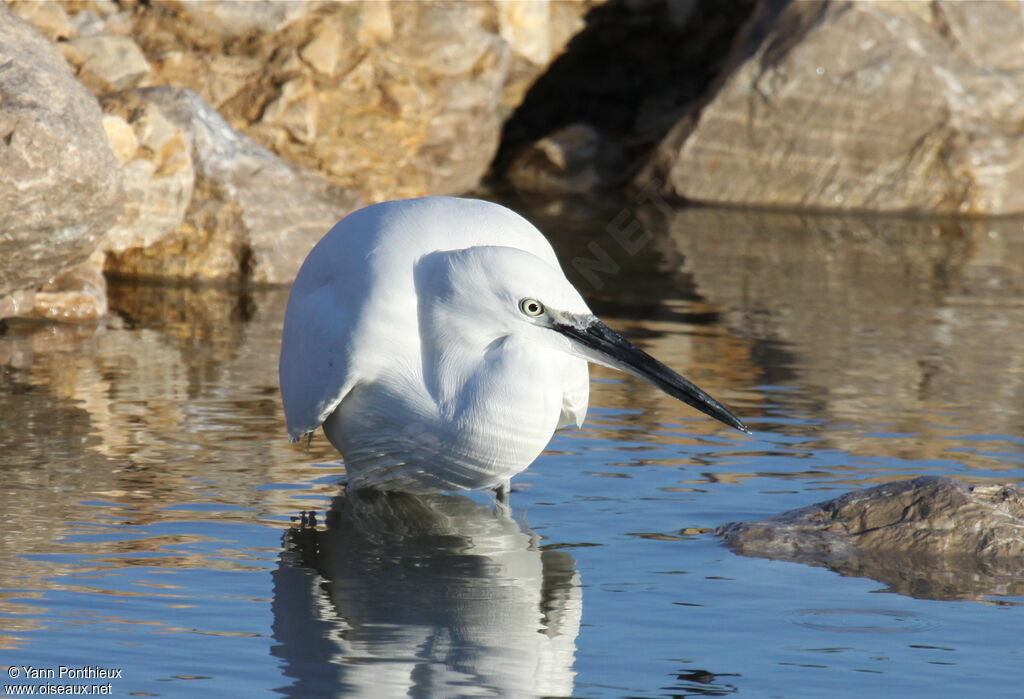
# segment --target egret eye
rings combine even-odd
[[[538,300],[531,298],[525,298],[520,301],[519,308],[526,316],[535,317],[542,315],[544,312],[544,306]]]

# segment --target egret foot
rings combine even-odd
[[[510,480],[506,480],[506,481],[494,489],[496,499],[499,503],[506,504],[508,503],[509,497],[511,490]]]

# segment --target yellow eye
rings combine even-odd
[[[519,307],[521,311],[528,316],[535,317],[542,315],[544,312],[544,305],[535,299],[529,298],[525,298],[520,301]]]

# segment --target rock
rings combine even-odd
[[[506,181],[519,192],[547,193],[552,194],[585,193],[609,188],[615,183],[617,175],[623,165],[621,152],[592,127],[585,124],[574,124],[557,131],[523,148],[509,163],[503,174]]]
[[[591,3],[485,3],[319,2],[299,3],[173,2],[169,0],[138,7],[132,32],[155,68],[151,82],[193,89],[231,124],[277,154],[320,172],[336,184],[358,191],[367,201],[417,195],[462,193],[476,186],[489,167],[498,143],[502,121],[514,102],[568,42]]]
[[[194,192],[182,224],[155,244],[110,252],[106,267],[111,274],[202,280],[225,280],[267,284],[290,284],[307,252],[336,221],[360,204],[355,195],[298,166],[286,162],[233,129],[192,91],[166,87],[159,87],[134,90],[135,98],[187,135],[195,174]]]
[[[74,323],[96,321],[105,317],[108,312],[106,280],[103,273],[103,255],[99,252],[93,254],[88,260],[48,281],[39,287],[21,290],[0,298],[0,319],[22,318]]]
[[[98,36],[106,34],[106,23],[103,17],[98,13],[90,9],[84,9],[73,14],[70,19],[76,36],[84,37],[93,36]]]
[[[107,143],[98,103],[74,78],[61,56],[39,33],[0,4],[0,120],[0,256],[0,296],[36,286],[88,258],[102,232],[106,231],[120,213],[123,197],[121,170]]]
[[[308,0],[304,2],[281,2],[277,0],[206,0],[200,3],[177,0],[156,0],[151,4],[174,13],[181,13],[208,30],[228,38],[235,38],[258,33],[273,33],[293,21],[329,4],[331,0]]]
[[[870,577],[895,585],[898,591],[917,596],[949,599],[982,594],[1007,594],[1008,585],[1018,594],[1024,591],[1024,583],[1019,580],[1020,563],[1024,560],[1024,488],[1017,485],[969,486],[948,477],[920,477],[848,493],[833,500],[790,511],[760,522],[729,523],[715,531],[733,551],[742,555],[794,561],[829,567],[842,574]]]
[[[107,286],[103,271],[103,254],[96,254],[83,263],[48,282],[35,292],[31,316],[47,320],[67,322],[94,321],[101,319],[107,315],[108,309],[106,292]]]
[[[300,57],[309,64],[316,72],[328,77],[336,76],[341,65],[343,55],[340,45],[343,38],[343,32],[332,17],[324,21],[323,29],[308,43],[299,52]]]
[[[637,182],[655,184],[665,192],[694,201],[757,206],[979,214],[1003,214],[1024,211],[1024,142],[1017,127],[1024,119],[1024,12],[1012,3],[961,3],[938,0],[929,3],[781,2],[764,0],[734,46],[730,67],[703,107],[683,117],[661,143]]]
[[[108,139],[108,143],[115,157],[122,166],[133,160],[138,150],[138,140],[132,128],[124,118],[115,115],[105,114],[102,121],[103,127]]]
[[[499,3],[499,31],[513,45],[514,57],[502,104],[512,112],[503,127],[501,148],[495,160],[496,174],[502,174],[521,148],[569,125],[586,123],[623,151],[630,161],[636,161],[650,152],[689,105],[700,99],[720,69],[736,34],[750,16],[756,0],[720,3],[685,0],[631,0],[594,4],[587,8],[584,15],[561,17],[563,10],[579,11],[579,3]],[[541,42],[535,40],[537,16],[545,5],[549,10],[549,29],[554,53],[538,75],[536,64],[526,59]],[[617,167],[617,184],[623,184],[635,176],[635,167]],[[558,32],[569,30],[568,42],[555,38]],[[515,21],[519,29],[508,26]]]
[[[62,6],[56,2],[40,2],[36,0],[22,0],[14,2],[9,2],[8,7],[13,13],[33,26],[46,36],[49,40],[54,41],[71,38],[76,35],[76,31]]]
[[[603,0],[583,0],[571,3],[557,2],[537,2],[530,0],[504,0],[494,3],[499,34],[510,46],[512,53],[512,61],[501,99],[502,108],[513,110],[522,103],[524,95],[535,82],[565,50],[570,40],[585,27],[584,17],[595,7],[602,4]]]
[[[35,289],[22,289],[0,297],[0,320],[22,317],[23,318],[32,316],[35,305]]]
[[[161,240],[181,225],[193,194],[195,177],[190,140],[183,127],[170,122],[158,106],[141,98],[137,92],[130,90],[104,95],[101,105],[106,113],[104,123],[111,147],[125,170],[125,210],[105,236],[101,245],[104,250],[117,253],[133,248],[145,248]]]
[[[101,94],[108,91],[124,89],[138,85],[150,72],[150,66],[138,45],[130,37],[104,34],[103,35],[85,36],[60,44],[66,60],[78,69],[78,79],[94,93]]]

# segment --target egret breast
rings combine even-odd
[[[534,462],[548,443],[562,416],[566,385],[576,389],[581,371],[586,375],[586,362],[557,352],[540,361],[535,350],[511,337],[502,350],[486,358],[476,370],[468,375],[452,399],[452,405],[439,404],[413,380],[398,376],[382,376],[375,381],[358,384],[324,423],[324,431],[331,443],[343,454],[350,487],[388,489],[421,492],[437,490],[493,488],[499,486]]]

